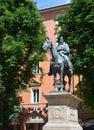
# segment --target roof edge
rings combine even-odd
[[[39,13],[47,12],[57,9],[61,9],[62,7],[65,8],[67,8],[65,7],[70,5],[70,3],[68,4],[66,4],[58,6],[47,8],[38,10],[41,12]]]

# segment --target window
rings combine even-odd
[[[39,63],[33,67],[33,73],[35,74],[39,74]]]
[[[38,103],[39,101],[39,88],[32,88],[31,96],[32,94],[31,98],[33,99],[31,99],[32,103]]]

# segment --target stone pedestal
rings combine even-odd
[[[77,97],[69,93],[65,92],[52,92],[54,93],[50,93],[43,96],[47,99],[48,103],[48,122],[44,125],[43,130],[82,130],[82,127],[79,125],[78,120],[78,113],[77,109],[78,105],[81,101],[82,100]]]

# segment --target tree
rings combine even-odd
[[[72,61],[74,68],[74,74],[77,74],[78,76],[82,76],[82,78],[79,84],[80,84],[80,88],[83,95],[84,102],[87,107],[94,109],[94,1],[92,0],[73,0],[70,5],[66,13],[67,14],[61,14],[61,16],[57,18],[60,28],[61,26],[61,30],[59,33],[63,35],[65,40],[66,41],[67,41],[71,49]]]
[[[7,130],[9,122],[17,115],[20,110],[19,106],[21,101],[21,98],[19,98],[19,94],[22,90],[26,89],[26,87],[30,78],[34,76],[32,72],[34,65],[35,65],[44,58],[44,53],[42,53],[41,47],[43,42],[45,38],[45,31],[44,27],[42,23],[43,21],[34,2],[31,0],[4,0],[0,0],[0,121],[3,125],[3,130]]]

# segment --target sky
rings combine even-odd
[[[37,6],[40,11],[40,9],[44,9],[48,8],[62,5],[70,3],[71,0],[35,0],[33,1],[37,2]]]

